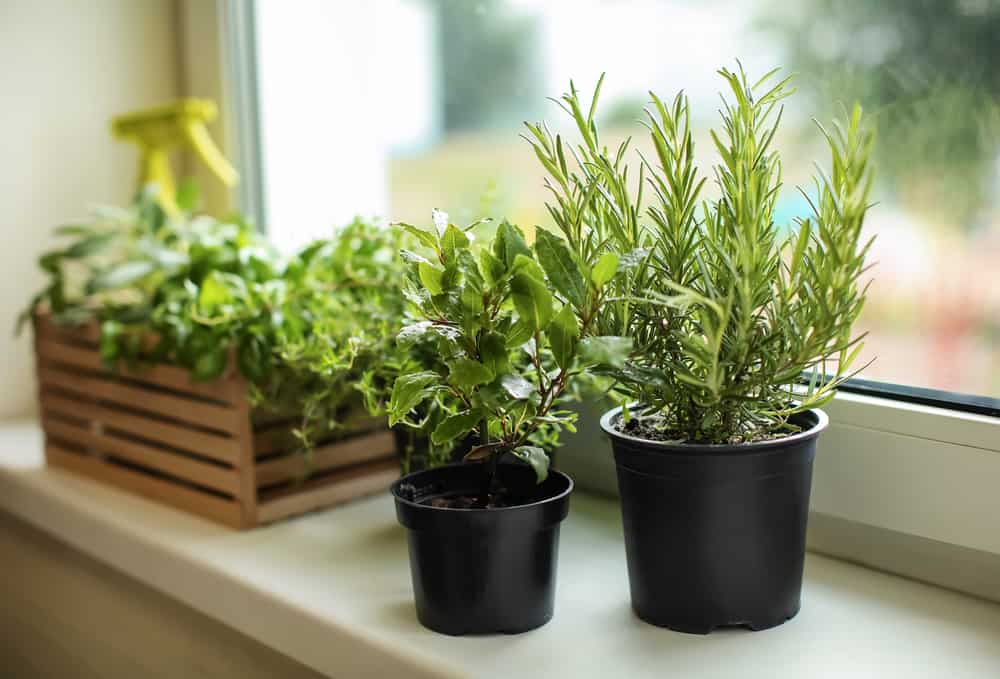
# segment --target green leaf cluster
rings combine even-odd
[[[412,238],[398,231],[359,219],[285,257],[279,254],[245,222],[187,215],[168,216],[154,203],[144,197],[128,209],[100,209],[92,224],[62,228],[59,234],[70,239],[69,244],[42,256],[40,263],[49,276],[48,286],[33,301],[25,317],[43,308],[59,323],[99,322],[101,329],[100,351],[109,366],[161,361],[189,369],[194,380],[213,380],[236,368],[251,382],[250,398],[261,414],[300,418],[296,431],[303,451],[309,453],[319,438],[338,430],[350,430],[367,414],[384,415],[390,387],[397,375],[413,372],[426,343],[411,343],[403,350],[397,342],[407,304],[400,286],[406,267],[396,254],[412,244]],[[448,449],[410,440],[406,450],[427,456],[421,464],[433,466],[447,458]],[[424,417],[441,417],[438,413],[425,412]]]
[[[607,261],[597,267],[576,256],[559,237],[540,230],[535,243],[529,246],[521,229],[507,222],[500,224],[492,241],[478,248],[469,237],[470,227],[460,228],[448,222],[445,213],[434,212],[435,229],[425,230],[406,224],[398,225],[421,243],[422,253],[403,252],[407,264],[406,293],[414,308],[413,317],[398,337],[403,344],[429,337],[435,345],[434,360],[423,360],[423,370],[396,379],[389,403],[389,422],[428,427],[426,422],[413,420],[422,404],[434,403],[432,410],[447,414],[430,429],[433,443],[443,444],[473,437],[475,446],[467,458],[495,463],[508,452],[531,466],[541,482],[547,475],[548,459],[544,449],[554,447],[561,429],[573,430],[575,414],[561,407],[571,381],[590,367],[621,368],[632,344],[628,339],[598,335],[595,322],[607,294]]]
[[[695,167],[689,103],[681,93],[668,103],[652,93],[646,121],[656,158],[639,157],[636,186],[629,174],[628,140],[612,153],[600,143],[594,116],[601,84],[585,110],[574,87],[558,102],[575,123],[581,142],[570,146],[541,123],[529,125],[527,138],[548,175],[546,183],[554,198],[547,207],[577,257],[599,261],[592,274],[614,290],[610,303],[601,306],[593,323],[603,332],[631,337],[636,348],[623,367],[602,371],[613,380],[615,393],[632,405],[632,412],[669,439],[713,443],[740,442],[781,435],[795,429],[788,419],[794,414],[826,403],[852,371],[863,341],[850,330],[865,301],[865,256],[872,242],[861,237],[872,179],[869,157],[874,140],[858,106],[829,130],[819,126],[830,147],[831,170],[819,170],[808,199],[813,213],[798,220],[796,229],[785,235],[773,219],[781,183],[781,160],[772,145],[780,121],[783,99],[791,94],[789,79],[775,80],[775,70],[751,84],[741,66],[737,71],[719,70],[729,92],[723,98],[722,129],[710,134],[720,162],[712,169],[720,197],[708,201],[699,197],[706,180]],[[803,387],[802,373],[813,374]],[[642,191],[652,192],[647,205]]]

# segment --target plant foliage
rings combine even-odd
[[[627,140],[612,154],[600,144],[594,118],[601,82],[586,112],[573,85],[559,103],[575,122],[582,142],[571,147],[542,124],[528,125],[530,142],[549,175],[546,183],[555,197],[548,210],[579,257],[618,256],[620,269],[611,303],[602,308],[597,327],[634,338],[635,350],[623,367],[604,371],[615,380],[614,391],[636,406],[631,414],[659,438],[706,443],[730,443],[774,437],[794,430],[791,415],[826,403],[847,377],[861,348],[863,336],[851,337],[851,327],[861,310],[867,288],[860,283],[871,241],[863,242],[861,234],[872,178],[868,160],[873,140],[857,105],[844,122],[820,128],[831,149],[831,172],[818,171],[810,201],[812,214],[797,220],[797,229],[785,236],[774,222],[774,209],[781,183],[781,160],[772,145],[781,117],[782,100],[791,93],[787,79],[774,82],[774,70],[752,84],[741,69],[719,71],[730,92],[723,100],[722,129],[710,136],[721,160],[713,169],[720,198],[705,201],[699,197],[705,181],[696,167],[688,101],[681,93],[668,103],[653,95],[646,122],[656,153],[655,159],[640,157],[637,192],[630,189]],[[649,207],[643,207],[643,185],[653,193]],[[805,389],[799,387],[803,372],[813,373]]]
[[[533,467],[540,482],[547,476],[549,461],[545,449],[554,446],[562,429],[573,430],[575,414],[560,407],[572,379],[591,366],[621,367],[632,345],[627,339],[598,335],[596,321],[608,293],[608,281],[615,275],[617,263],[607,258],[593,265],[575,256],[558,237],[540,230],[532,248],[519,228],[504,221],[490,244],[477,250],[468,237],[469,226],[463,229],[449,223],[444,213],[434,212],[434,229],[423,230],[407,224],[399,225],[422,244],[422,253],[404,250],[402,255],[408,263],[407,294],[416,309],[415,317],[398,336],[404,344],[429,336],[437,346],[436,361],[423,363],[423,369],[396,379],[389,404],[390,422],[430,429],[433,443],[442,444],[474,436],[475,446],[465,459],[487,461],[493,471],[501,456],[510,453]],[[431,428],[413,410],[428,402],[435,403],[433,410],[447,414]]]
[[[269,414],[301,418],[296,434],[304,451],[310,452],[318,437],[340,429],[349,430],[365,412],[382,415],[394,377],[414,370],[413,357],[421,346],[401,351],[394,340],[403,323],[405,301],[399,283],[405,270],[396,253],[409,242],[406,234],[357,219],[327,239],[314,241],[290,257],[279,256],[252,228],[238,220],[220,221],[209,217],[169,216],[145,197],[128,209],[100,209],[93,224],[64,227],[57,233],[70,239],[68,245],[41,256],[40,264],[49,275],[49,284],[33,301],[25,317],[43,309],[58,323],[98,322],[101,329],[101,354],[109,366],[159,361],[187,368],[195,380],[213,380],[234,365],[251,383],[251,403]],[[438,464],[449,451],[432,447],[425,464]]]

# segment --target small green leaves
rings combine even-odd
[[[202,284],[198,299],[198,303],[201,310],[207,313],[211,313],[221,306],[231,301],[232,297],[229,289],[218,274],[214,272],[206,277]]]
[[[572,309],[569,305],[565,305],[554,318],[547,331],[551,349],[557,364],[562,370],[568,370],[572,365],[580,335],[578,320]]]
[[[483,411],[476,409],[458,412],[443,419],[434,430],[431,437],[432,441],[435,445],[441,445],[454,440],[468,433],[478,425],[484,416]]]
[[[543,449],[536,446],[521,446],[512,451],[513,455],[530,465],[536,475],[536,479],[538,483],[542,482],[548,477],[549,463],[549,458]]]
[[[579,354],[581,362],[586,365],[598,365],[618,368],[622,367],[632,350],[632,342],[631,338],[612,336],[597,336],[583,339],[580,343]]]
[[[545,230],[539,229],[536,234],[535,250],[539,261],[554,288],[560,292],[568,301],[578,308],[582,308],[586,302],[587,296],[587,288],[584,276],[568,248],[563,240]]]
[[[468,390],[479,385],[491,382],[494,378],[493,371],[482,363],[468,358],[458,358],[448,363],[449,374],[448,381],[463,390]]]
[[[215,379],[222,375],[226,366],[227,360],[227,352],[223,346],[217,345],[209,350],[201,353],[197,358],[192,369],[192,377],[197,381],[210,381]]]
[[[121,263],[96,276],[87,283],[87,290],[90,294],[102,291],[121,288],[133,284],[147,276],[156,269],[152,262],[140,260]]]
[[[599,290],[612,280],[616,274],[618,268],[619,260],[618,256],[612,252],[606,252],[598,261],[595,265],[591,273],[591,279],[595,287]]]
[[[544,282],[530,275],[523,273],[518,273],[511,279],[511,294],[520,318],[533,332],[544,329],[552,318],[553,304],[552,296]]]
[[[389,409],[389,426],[393,426],[406,418],[410,411],[435,392],[433,387],[440,379],[437,373],[430,371],[423,371],[416,373],[401,375],[394,382],[390,398]]]
[[[104,250],[114,241],[119,237],[119,233],[114,231],[93,234],[85,237],[72,245],[64,251],[63,256],[68,259],[80,259],[94,255]]]

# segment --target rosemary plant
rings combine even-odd
[[[720,197],[708,201],[699,197],[705,181],[696,168],[688,100],[680,93],[668,104],[652,93],[646,123],[657,155],[653,160],[639,156],[639,190],[630,193],[626,140],[612,156],[599,142],[594,118],[600,83],[585,115],[574,86],[560,103],[574,120],[583,142],[570,148],[542,124],[528,125],[531,144],[549,175],[547,183],[555,198],[548,209],[575,252],[582,256],[611,251],[636,264],[616,276],[614,300],[604,308],[597,325],[634,338],[636,349],[622,368],[603,371],[615,380],[613,389],[628,405],[621,425],[649,438],[704,443],[735,443],[772,438],[795,431],[792,415],[825,404],[851,373],[865,335],[852,336],[852,325],[862,308],[868,286],[860,283],[867,269],[864,260],[872,241],[861,238],[873,175],[868,161],[873,142],[859,106],[829,130],[817,123],[831,150],[831,172],[817,171],[812,195],[803,192],[813,210],[785,235],[773,219],[781,183],[781,160],[772,145],[781,117],[783,99],[791,94],[788,78],[774,82],[774,70],[751,84],[741,66],[737,71],[719,70],[729,90],[721,111],[723,129],[710,135],[721,160],[713,170]],[[642,184],[653,190],[651,204],[643,210]],[[576,167],[566,162],[568,147]],[[803,387],[803,373],[812,374]]]

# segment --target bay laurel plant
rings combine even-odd
[[[722,99],[722,128],[710,134],[719,162],[711,169],[718,197],[701,198],[706,179],[696,166],[689,102],[683,94],[664,101],[651,92],[645,122],[656,157],[640,157],[631,178],[628,139],[611,152],[600,142],[594,118],[601,82],[587,108],[582,105],[575,87],[558,102],[574,122],[580,143],[568,144],[542,124],[529,124],[527,138],[548,174],[547,185],[554,197],[547,208],[576,256],[592,258],[610,252],[637,264],[623,270],[610,282],[611,298],[596,320],[597,331],[630,336],[635,350],[623,366],[603,371],[614,382],[612,390],[627,404],[621,425],[648,438],[705,443],[735,443],[779,437],[797,430],[790,418],[800,412],[823,405],[852,373],[865,335],[852,335],[852,326],[863,306],[867,289],[865,256],[872,243],[861,236],[873,177],[869,157],[874,139],[858,107],[828,128],[816,124],[830,151],[830,170],[818,169],[811,189],[802,192],[812,209],[787,230],[776,222],[775,209],[782,186],[781,159],[773,147],[786,97],[793,93],[788,79],[775,80],[775,70],[752,82],[741,68],[719,71],[728,92]]]
[[[426,350],[418,344],[401,351],[394,339],[402,326],[406,302],[398,283],[405,270],[396,253],[412,238],[394,229],[359,219],[287,257],[279,255],[253,228],[237,219],[222,220],[185,213],[169,217],[147,195],[129,208],[101,208],[92,223],[64,227],[57,232],[69,242],[41,256],[40,265],[50,278],[47,287],[35,297],[24,318],[44,310],[55,322],[73,324],[90,321],[100,324],[100,351],[108,367],[162,361],[188,369],[195,381],[214,380],[233,366],[250,382],[249,396],[258,413],[294,418],[301,451],[309,455],[320,437],[353,429],[367,414],[384,416],[391,383],[397,375],[414,371],[414,357]],[[420,446],[423,465],[433,466],[447,458],[447,448]],[[408,467],[415,448],[411,440],[403,467]]]
[[[489,244],[477,248],[469,237],[469,231],[448,223],[446,214],[435,211],[433,228],[426,230],[406,224],[399,225],[420,242],[420,252],[405,250],[401,253],[408,265],[406,294],[414,306],[413,317],[398,337],[404,345],[431,337],[437,348],[437,357],[417,372],[396,378],[389,403],[389,424],[428,429],[433,443],[442,444],[472,438],[467,460],[485,461],[489,480],[495,479],[496,464],[508,453],[532,466],[540,483],[548,474],[549,459],[546,450],[554,446],[562,429],[572,430],[576,415],[562,406],[573,379],[590,367],[622,368],[632,342],[626,338],[599,335],[597,321],[608,294],[608,283],[618,270],[618,256],[607,252],[595,261],[577,258],[559,237],[541,230],[530,248],[520,228],[504,221]],[[434,402],[434,410],[446,413],[433,427],[419,418],[421,405]],[[485,501],[500,488],[486,491]]]

